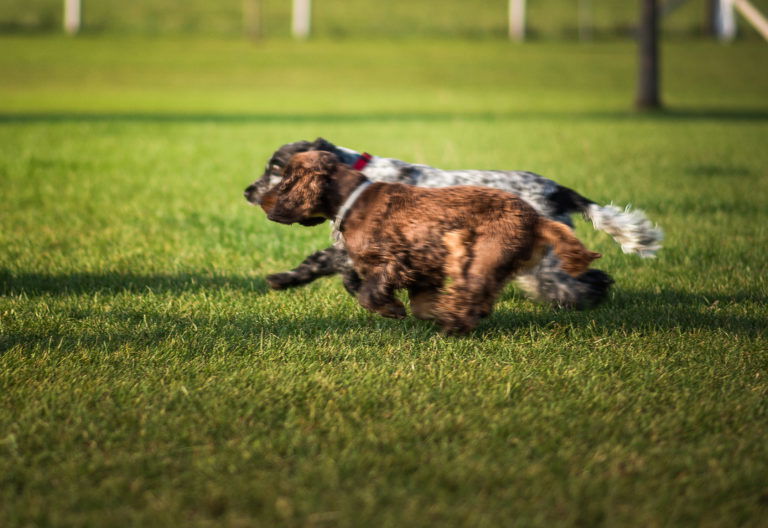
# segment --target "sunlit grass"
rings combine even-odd
[[[510,46],[504,43],[272,43],[259,47],[219,41],[98,39],[82,40],[2,39],[0,94],[0,384],[0,525],[310,525],[348,526],[663,525],[759,526],[768,512],[766,281],[768,82],[764,46],[673,45],[667,49],[665,96],[671,108],[665,115],[635,116],[630,110],[635,50],[626,44]],[[310,229],[272,224],[242,199],[242,189],[255,178],[271,151],[284,142],[321,135],[347,147],[445,167],[534,169],[599,201],[640,206],[666,230],[665,250],[652,262],[625,255],[607,236],[578,221],[579,236],[605,256],[598,264],[618,281],[609,300],[597,309],[581,312],[556,311],[531,303],[510,286],[492,317],[467,339],[444,339],[429,322],[384,320],[364,312],[333,277],[287,293],[267,291],[263,275],[296,265],[305,255],[330,243],[326,226]]]

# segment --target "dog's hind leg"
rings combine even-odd
[[[386,280],[386,275],[382,272],[373,272],[362,283],[357,297],[360,304],[368,310],[386,317],[400,319],[406,317],[406,311],[404,306],[394,295],[395,288],[393,284]]]
[[[471,238],[467,233],[450,232],[445,236],[444,242],[448,251],[445,264],[445,271],[447,282],[444,292],[436,300],[433,311],[444,332],[449,335],[465,334],[473,330],[481,319],[490,315],[498,293],[503,286],[510,271],[504,270],[504,262],[510,257],[497,250],[500,246],[499,241],[487,238],[468,243]]]
[[[341,257],[337,254],[343,252],[346,260],[346,251],[334,247],[330,247],[320,251],[318,251],[310,255],[298,266],[290,271],[272,274],[267,276],[266,279],[270,287],[277,290],[300,286],[311,282],[321,277],[336,274],[338,271],[338,262]]]
[[[573,277],[562,270],[557,256],[550,249],[540,263],[517,277],[517,283],[532,299],[542,302],[550,303],[556,307],[582,309],[597,305],[606,299],[610,287],[614,281],[610,276],[601,270],[590,269],[578,277]]]
[[[483,314],[491,313],[486,304],[478,301],[472,291],[468,290],[464,284],[452,283],[437,299],[434,305],[433,312],[437,321],[446,335],[462,335],[471,332],[478,324]]]

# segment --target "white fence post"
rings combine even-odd
[[[508,15],[508,27],[509,39],[517,41],[521,41],[525,40],[526,12],[526,0],[509,0]]]
[[[732,0],[719,0],[717,4],[717,8],[715,20],[716,33],[719,40],[726,41],[730,41],[735,38],[737,29]]]
[[[81,27],[81,16],[82,12],[81,5],[81,0],[64,0],[64,29],[67,34],[74,35],[78,33]]]
[[[295,38],[306,39],[309,35],[310,31],[311,9],[311,0],[293,0],[292,27],[292,33]]]

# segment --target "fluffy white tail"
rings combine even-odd
[[[601,206],[593,203],[588,206],[585,216],[592,221],[595,229],[604,231],[613,237],[618,242],[625,253],[634,253],[646,258],[654,258],[656,252],[660,249],[663,238],[663,232],[658,226],[654,226],[641,210],[630,210],[629,205],[623,210],[613,205]]]

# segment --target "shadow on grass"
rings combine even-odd
[[[764,318],[759,315],[733,315],[733,309],[747,304],[762,306],[768,305],[768,297],[759,293],[741,292],[736,294],[694,293],[677,290],[665,290],[660,293],[615,289],[609,300],[594,309],[581,311],[561,310],[552,310],[551,314],[535,310],[515,314],[515,324],[542,326],[549,324],[570,325],[577,327],[589,324],[598,330],[603,328],[607,333],[633,332],[721,330],[735,335],[752,338],[764,336],[768,333]],[[504,331],[503,322],[510,319],[500,312],[496,322],[492,319],[484,326],[493,331]],[[517,296],[516,292],[508,290],[502,300]]]
[[[367,122],[442,122],[455,120],[470,121],[517,120],[594,121],[636,120],[649,121],[768,121],[768,108],[742,109],[684,109],[680,108],[650,113],[640,113],[629,110],[605,111],[576,111],[572,112],[550,111],[486,112],[370,112],[347,114],[315,114],[247,113],[237,114],[192,112],[186,113],[137,113],[122,112],[100,113],[72,112],[39,112],[0,113],[0,124],[38,123],[43,124],[70,123],[152,123],[156,124],[217,123],[245,124],[256,123],[293,123],[316,122],[350,123]]]
[[[751,178],[758,177],[758,173],[744,166],[722,165],[709,164],[707,165],[696,165],[690,166],[685,169],[685,173],[696,178],[733,178],[735,177],[742,178],[746,177]]]
[[[0,336],[0,353],[15,347],[47,348],[90,347],[115,351],[123,346],[150,347],[169,341],[184,343],[184,349],[196,354],[224,343],[233,350],[250,351],[266,338],[273,339],[299,338],[311,343],[341,342],[353,349],[391,345],[402,340],[427,340],[437,335],[439,329],[434,324],[409,318],[403,321],[388,320],[369,314],[359,307],[352,313],[319,301],[300,313],[265,312],[255,305],[251,314],[209,313],[205,316],[156,313],[130,309],[109,311],[72,309],[66,319],[72,323],[54,330],[17,329],[9,328]],[[555,331],[578,338],[583,331],[590,335],[613,335],[667,333],[681,334],[720,330],[738,338],[757,338],[766,336],[766,324],[760,314],[751,315],[754,306],[768,305],[768,297],[758,293],[714,294],[667,290],[661,293],[621,290],[615,292],[607,303],[595,309],[582,311],[558,310],[535,306],[512,290],[508,290],[502,301],[516,300],[517,307],[513,311],[500,309],[466,340],[481,340],[522,331],[527,337],[532,329],[544,333]],[[175,293],[223,288],[231,288],[262,294],[268,290],[263,280],[243,277],[211,277],[193,274],[147,276],[112,273],[51,276],[30,274],[12,277],[6,272],[1,274],[3,294],[65,294],[72,293],[165,291]],[[279,295],[292,295],[289,290]]]
[[[221,276],[198,273],[191,273],[146,275],[130,273],[114,272],[93,273],[89,272],[78,272],[58,275],[38,273],[29,273],[13,274],[6,270],[0,270],[0,295],[13,295],[24,294],[28,296],[35,296],[48,294],[57,295],[104,292],[112,293],[129,292],[179,292],[219,289],[234,289],[247,291],[261,295],[269,291],[266,282],[262,277],[230,276]]]
[[[329,350],[328,360],[335,361],[346,352],[339,352],[338,343],[344,343],[347,350],[367,349],[374,350],[381,346],[409,338],[424,341],[437,334],[437,327],[414,319],[398,321],[381,318],[365,312],[362,308],[350,315],[318,314],[298,317],[290,313],[265,312],[254,305],[253,315],[214,314],[185,316],[174,313],[163,313],[132,309],[111,310],[107,312],[96,309],[79,310],[73,309],[67,313],[66,324],[56,326],[54,330],[30,328],[7,329],[0,333],[0,355],[14,348],[25,350],[48,350],[89,349],[110,352],[126,347],[133,349],[149,348],[157,349],[167,345],[190,357],[224,347],[229,353],[256,353],[266,342],[272,351],[280,352],[284,343],[304,342],[307,347]],[[305,353],[300,346],[299,353]]]

